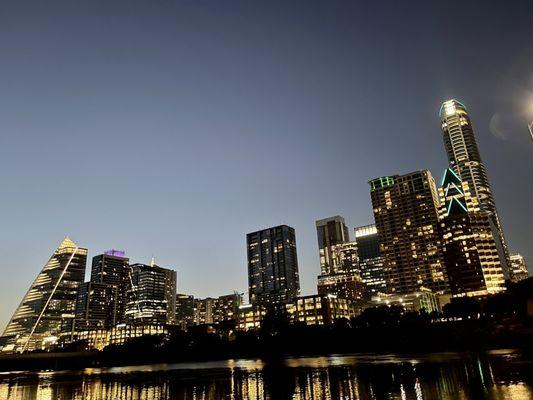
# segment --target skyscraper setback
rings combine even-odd
[[[293,301],[299,294],[300,288],[295,233],[293,228],[286,225],[282,225],[247,234],[247,249],[249,292],[250,302],[271,303],[283,301]]]
[[[505,238],[485,167],[482,161],[470,119],[465,106],[454,98],[443,103],[440,110],[441,126],[445,146],[450,166],[460,179],[468,184],[471,193],[478,199],[480,208],[490,213],[491,222],[495,231],[497,245],[502,248],[505,255],[504,272],[508,278],[509,264],[509,254]]]
[[[388,292],[395,294],[402,294],[416,292],[423,288],[430,289],[435,292],[442,292],[448,289],[445,268],[443,264],[439,233],[438,208],[438,198],[436,186],[431,174],[427,169],[406,174],[382,177],[370,181],[372,205],[380,244],[380,254],[382,258]]]
[[[316,221],[316,226],[319,250],[320,263],[321,267],[321,274],[331,274],[337,272],[340,267],[340,262],[338,258],[335,249],[337,245],[345,243],[349,241],[349,233],[343,217],[337,215],[333,217],[323,219]]]

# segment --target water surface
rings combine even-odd
[[[520,352],[512,351],[498,351],[483,354],[444,353],[410,356],[384,355],[378,356],[361,354],[320,357],[288,358],[276,361],[254,360],[229,360],[223,361],[90,369],[79,371],[62,371],[33,373],[13,372],[0,374],[0,399],[32,400],[61,399],[123,399],[127,400],[170,399],[330,399],[467,399],[520,400],[533,399],[533,362]]]

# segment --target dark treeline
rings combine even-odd
[[[174,328],[168,336],[148,336],[132,339],[123,345],[111,345],[100,351],[84,351],[87,345],[83,342],[74,343],[56,353],[36,353],[0,358],[0,370],[56,368],[77,368],[91,366],[108,366],[250,357],[275,358],[290,355],[311,355],[364,352],[375,353],[406,353],[452,351],[480,351],[499,348],[521,348],[525,350],[533,350],[533,278],[523,281],[510,285],[506,292],[483,299],[465,298],[456,298],[444,307],[443,313],[409,312],[398,306],[367,308],[357,318],[336,320],[331,326],[307,325],[300,323],[292,323],[288,315],[277,307],[269,310],[263,320],[259,330],[245,332],[235,331],[235,322],[229,322],[213,326],[197,326],[186,332]]]

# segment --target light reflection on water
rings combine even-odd
[[[274,362],[258,360],[233,360],[197,363],[165,364],[108,368],[88,368],[82,371],[71,371],[0,374],[0,399],[32,400],[65,399],[85,400],[102,399],[148,400],[155,399],[250,399],[293,399],[297,400],[318,399],[445,399],[459,399],[524,400],[533,398],[533,365],[518,352],[495,352],[487,355],[475,356],[453,353],[445,353],[422,356],[381,356],[363,355],[291,358]]]

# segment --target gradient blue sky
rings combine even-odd
[[[236,1],[5,1],[0,8],[0,256],[0,328],[4,325],[37,273],[65,234],[89,249],[91,257],[109,248],[124,249],[134,262],[148,262],[153,254],[160,265],[179,270],[179,291],[201,296],[218,296],[234,290],[247,290],[245,233],[281,223],[296,228],[302,292],[314,293],[319,268],[314,220],[337,214],[343,215],[350,227],[373,222],[367,180],[379,176],[428,168],[439,178],[447,164],[438,121],[439,104],[452,96],[465,102],[470,112],[511,249],[525,254],[532,264],[533,143],[527,133],[526,120],[533,117],[533,3],[529,1],[497,2],[447,2]]]

